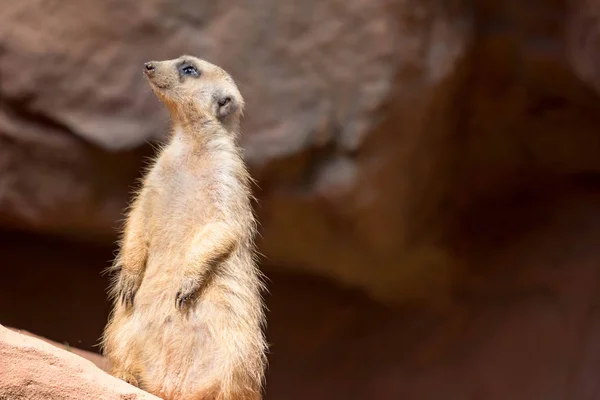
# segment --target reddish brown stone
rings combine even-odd
[[[91,362],[75,354],[33,337],[20,334],[10,330],[0,325],[0,399],[55,399],[74,400],[87,399],[110,400],[158,400],[158,398],[140,390],[118,379],[111,376],[99,369]]]

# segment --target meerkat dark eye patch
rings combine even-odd
[[[215,98],[217,105],[217,118],[222,119],[228,116],[233,113],[237,109],[237,105],[235,101],[231,96],[227,95],[220,94]]]
[[[193,64],[188,62],[184,62],[178,66],[178,70],[180,75],[183,76],[192,76],[196,77],[200,76],[200,71]]]

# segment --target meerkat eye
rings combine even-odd
[[[195,66],[189,64],[185,64],[180,67],[180,72],[182,75],[199,76],[199,72],[196,68]]]

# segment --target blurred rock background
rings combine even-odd
[[[600,397],[596,378],[600,361],[598,284],[600,277],[600,61],[598,57],[600,4],[597,0],[502,1],[480,0],[381,0],[233,1],[149,0],[142,3],[129,0],[4,0],[0,5],[0,225],[3,229],[0,322],[91,350],[106,322],[105,277],[98,275],[110,260],[128,197],[153,150],[152,141],[165,139],[168,117],[140,74],[144,61],[194,54],[222,66],[234,76],[249,106],[243,124],[246,159],[256,180],[264,270],[269,274],[269,335],[272,351],[266,399],[588,399]]]

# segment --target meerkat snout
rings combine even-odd
[[[146,62],[144,65],[144,70],[146,74],[149,74],[153,72],[154,70],[154,66],[152,62]]]

